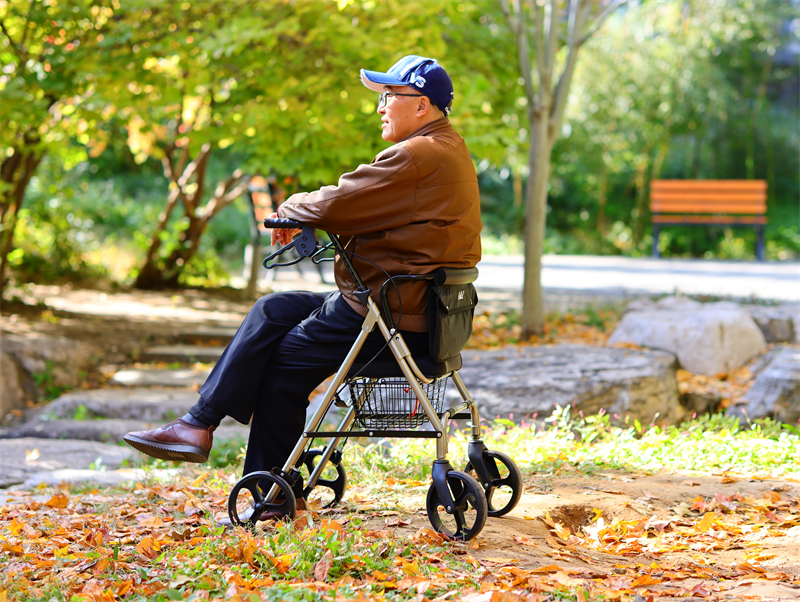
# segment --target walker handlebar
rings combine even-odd
[[[300,222],[286,218],[264,218],[264,225],[266,229],[302,229],[308,226]]]
[[[297,236],[288,244],[282,247],[265,258],[263,262],[264,267],[268,269],[296,264],[306,257],[312,256],[317,250],[318,246],[315,234],[315,228],[297,221],[285,218],[266,218],[264,221],[264,227],[272,229],[301,229],[301,233]],[[291,262],[271,264],[269,262],[292,248],[296,250],[299,257]]]

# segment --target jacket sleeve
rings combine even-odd
[[[389,229],[410,223],[414,212],[417,175],[417,168],[409,152],[401,146],[393,146],[377,156],[370,165],[360,165],[355,171],[341,176],[336,186],[327,186],[312,192],[294,194],[279,207],[278,213],[280,217],[290,218],[339,235],[356,235]]]

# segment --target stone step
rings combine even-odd
[[[163,425],[161,421],[152,422],[140,420],[124,419],[82,420],[68,419],[58,419],[54,420],[36,420],[24,424],[8,433],[12,439],[26,438],[94,441],[108,443],[117,443],[122,441],[125,434],[132,431],[148,430]],[[240,425],[231,419],[226,419],[214,433],[215,442],[241,440],[243,445],[247,442],[249,427]]]
[[[61,395],[39,411],[33,418],[37,421],[80,418],[84,419],[111,418],[138,420],[162,423],[171,421],[185,414],[199,399],[197,392],[189,389],[132,387],[115,389],[99,389],[76,391]]]
[[[217,346],[183,345],[164,345],[162,346],[153,346],[142,350],[139,355],[139,360],[143,362],[171,362],[192,363],[196,362],[209,363],[215,363],[223,353],[225,347]]]
[[[59,486],[65,483],[72,486],[89,485],[108,487],[117,487],[133,483],[152,480],[163,481],[170,481],[181,472],[181,468],[159,469],[149,469],[124,468],[115,470],[75,469],[63,469],[52,471],[37,472],[27,477],[22,485],[27,488],[33,489],[45,486]]]
[[[200,387],[208,377],[210,370],[196,370],[188,368],[174,370],[148,369],[125,369],[116,371],[109,381],[115,385],[130,387]]]
[[[192,345],[226,346],[237,332],[237,328],[223,327],[208,327],[206,328],[199,328],[196,330],[179,333],[176,338],[180,343]]]
[[[65,469],[88,469],[102,466],[112,470],[121,467],[125,461],[130,462],[140,459],[140,454],[132,448],[106,444],[94,441],[74,440],[59,440],[35,438],[0,439],[0,456],[3,460],[0,464],[0,488],[7,487],[25,482],[28,478],[37,473]]]

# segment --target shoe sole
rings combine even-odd
[[[164,444],[126,435],[123,437],[124,441],[137,450],[148,455],[162,460],[183,462],[202,463],[206,462],[209,455],[209,451],[197,446],[174,444]]]

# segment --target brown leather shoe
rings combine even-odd
[[[173,461],[182,461],[200,463],[207,461],[213,442],[213,436],[214,426],[207,427],[194,425],[179,419],[159,428],[146,431],[130,432],[123,437],[124,441],[139,451],[156,458]]]

